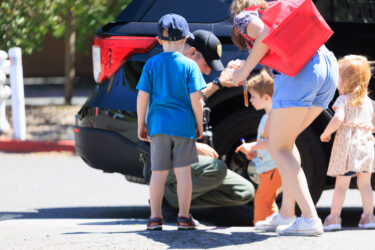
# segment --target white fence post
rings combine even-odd
[[[24,89],[23,74],[22,61],[22,57],[21,48],[16,47],[12,48],[8,52],[11,64],[10,71],[11,92],[12,92],[11,98],[12,100],[12,111],[14,131],[14,139],[25,140],[26,138],[26,123],[25,112]]]
[[[6,74],[9,74],[10,70],[10,61],[6,60],[8,56],[6,52],[1,50],[0,51],[0,133],[7,132],[10,128],[10,126],[8,121],[6,117],[6,99],[10,98],[11,92],[11,91],[9,86],[5,85],[6,78]]]

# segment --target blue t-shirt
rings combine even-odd
[[[254,160],[254,161],[258,175],[259,174],[273,169],[276,168],[276,165],[270,154],[267,149],[264,150],[257,150],[257,156]],[[266,122],[268,118],[268,114],[264,114],[259,124],[258,129],[257,137],[257,141],[260,141],[265,140],[264,133]]]
[[[205,88],[206,84],[201,72],[196,62],[184,56],[178,52],[163,52],[149,59],[144,66],[142,74],[138,83],[137,88],[150,94],[149,101],[149,109],[146,120],[149,136],[157,134],[165,134],[195,139],[196,121],[190,98],[190,94]]]

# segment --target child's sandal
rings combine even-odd
[[[177,222],[178,230],[191,230],[196,229],[196,228],[199,224],[199,222],[192,217],[190,213],[189,216],[190,217],[178,217]]]
[[[323,226],[324,231],[334,231],[341,230],[341,220],[340,216],[336,216],[331,214],[325,218]]]
[[[361,217],[360,221],[358,225],[359,228],[368,229],[375,229],[375,216],[372,214],[362,214]]]
[[[148,221],[147,226],[147,230],[162,230],[162,225],[163,223],[161,218],[149,218]]]

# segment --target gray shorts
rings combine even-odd
[[[198,162],[198,158],[195,140],[183,137],[174,136],[163,134],[156,134],[151,137],[151,170],[155,171],[170,170],[173,166],[174,168],[188,166],[194,163]]]

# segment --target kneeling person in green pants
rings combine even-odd
[[[254,198],[254,186],[248,180],[228,169],[225,163],[222,161],[209,156],[203,155],[199,148],[203,145],[210,148],[213,152],[215,150],[205,144],[197,143],[197,147],[199,162],[191,165],[192,187],[193,185],[191,205],[192,208],[222,207],[227,206],[238,206],[248,204]],[[170,205],[176,208],[178,207],[177,190],[177,181],[172,169],[167,178],[164,196]]]

